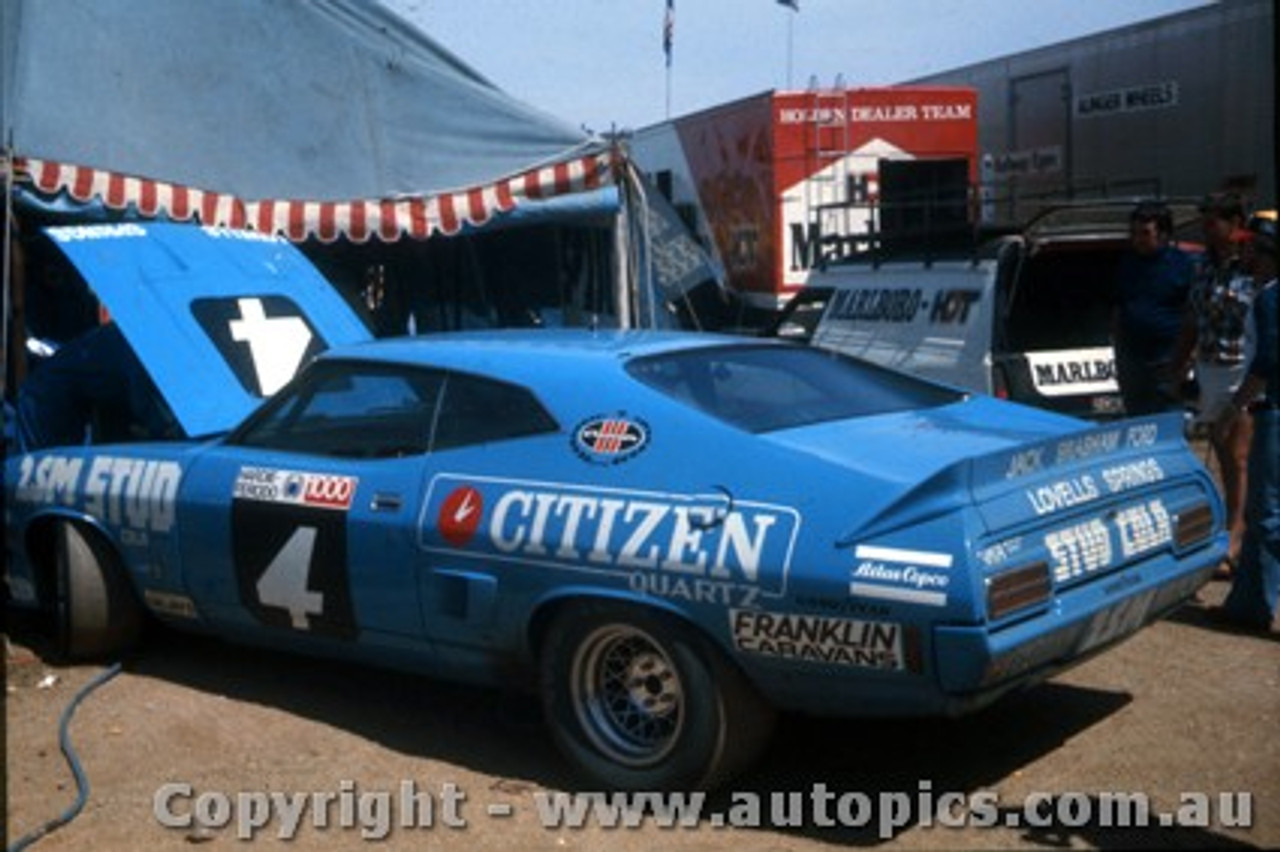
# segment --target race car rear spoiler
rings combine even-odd
[[[1217,518],[1221,518],[1220,500],[1207,472],[1186,444],[1181,415],[1171,414],[1119,421],[988,453],[948,465],[895,499],[868,522],[836,544],[844,547],[894,529],[915,525],[971,502],[976,506],[987,532],[1018,527],[1042,517],[1071,514],[1073,510],[1125,493],[1135,494],[1174,480],[1200,479],[1200,490]]]

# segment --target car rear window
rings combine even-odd
[[[829,351],[801,346],[758,346],[746,345],[704,348],[636,358],[626,366],[631,376],[667,395],[722,420],[752,432],[767,432],[822,422],[945,405],[963,398],[964,393]]]

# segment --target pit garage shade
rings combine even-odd
[[[137,209],[138,213],[329,240],[424,236],[486,225],[513,208],[578,197],[597,208],[599,188],[616,184],[609,144],[508,96],[396,12],[370,0],[5,0],[0,5],[0,144],[8,153],[19,190]]]
[[[336,201],[269,200],[249,201],[226,194],[86,167],[22,157],[14,158],[15,179],[28,182],[45,196],[63,193],[82,204],[97,201],[116,211],[134,207],[145,218],[163,217],[179,221],[195,219],[206,225],[281,234],[297,242],[313,237],[327,243],[343,236],[355,242],[366,242],[372,235],[389,242],[404,236],[422,239],[437,233],[456,235],[465,225],[480,227],[521,204],[596,190],[613,183],[610,152],[603,152],[529,171],[482,186],[420,198]]]

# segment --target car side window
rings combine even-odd
[[[558,431],[559,425],[529,390],[522,387],[463,373],[452,373],[446,381],[432,448],[439,450]]]
[[[783,309],[779,317],[764,336],[775,337],[805,343],[811,341],[834,293],[834,287],[807,287],[796,294]]]
[[[441,372],[416,368],[338,362],[313,366],[297,383],[282,390],[229,442],[243,446],[348,458],[386,458],[423,454],[430,448],[430,436],[446,374]]]

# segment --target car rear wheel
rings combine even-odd
[[[545,712],[558,746],[574,765],[593,782],[615,789],[687,789],[715,787],[752,762],[766,743],[776,714],[746,679],[715,647],[693,630],[673,618],[635,606],[599,601],[574,605],[562,611],[551,626],[541,656],[541,692]]]
[[[99,659],[115,655],[131,647],[138,640],[142,624],[142,610],[119,561],[104,541],[74,522],[59,523],[55,536],[55,553],[57,577],[56,613],[59,651],[70,659]]]

